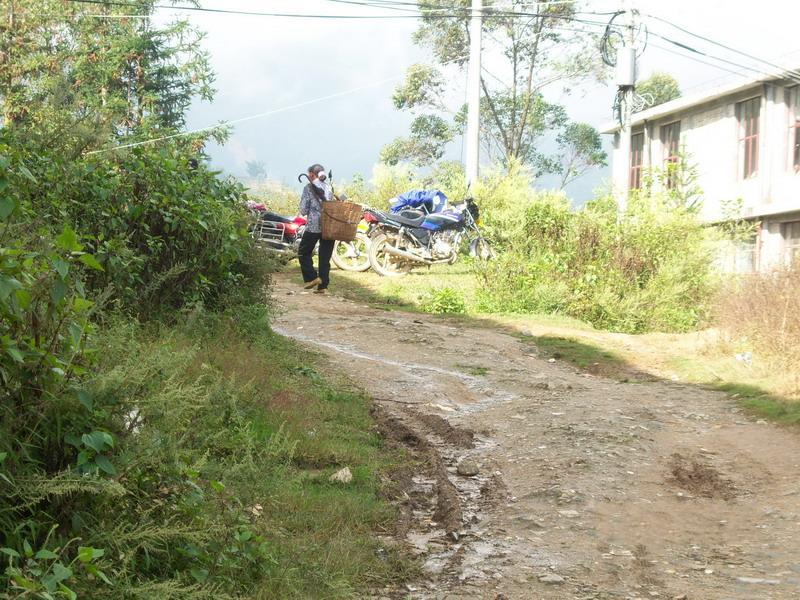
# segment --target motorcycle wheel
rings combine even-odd
[[[477,238],[470,243],[470,256],[474,257],[480,260],[490,260],[495,258],[495,253],[486,239],[481,237],[482,238]]]
[[[390,245],[394,242],[395,236],[390,237],[385,234],[379,234],[372,239],[369,251],[369,262],[373,270],[381,276],[392,277],[398,277],[407,274],[411,267],[408,262],[392,255],[384,251],[385,246]]]
[[[368,235],[358,232],[354,241],[350,242],[337,241],[334,246],[332,258],[333,263],[339,268],[346,271],[357,272],[363,272],[370,268],[369,252],[371,241]]]

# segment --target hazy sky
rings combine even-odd
[[[199,127],[285,108],[354,89],[359,91],[238,124],[226,146],[210,148],[214,166],[235,174],[244,174],[246,160],[259,160],[266,165],[269,177],[292,184],[297,174],[313,162],[321,162],[336,172],[337,179],[349,179],[357,172],[369,177],[382,145],[407,132],[412,116],[393,109],[391,93],[409,65],[427,60],[429,55],[410,40],[418,22],[413,19],[389,20],[320,20],[180,12],[209,34],[205,43],[217,74],[218,93],[213,104],[197,103],[189,114],[189,127]],[[800,40],[796,35],[800,1],[763,0],[758,3],[740,0],[635,0],[633,4],[645,15],[655,15],[753,55],[786,66],[800,64]],[[652,35],[639,64],[640,78],[660,69],[676,75],[686,95],[755,74],[727,64],[738,75],[662,50],[670,45]],[[202,6],[227,9],[322,14],[360,14],[387,15],[399,13],[320,0],[203,0]],[[564,102],[572,119],[599,125],[610,120],[614,90],[611,85],[587,84],[566,94],[554,87],[548,93],[550,99]],[[764,67],[753,61],[696,39],[645,16],[650,30],[743,65]],[[608,174],[598,170],[571,187],[570,192],[579,202],[586,199]],[[619,8],[620,0],[589,0],[583,3],[584,10],[603,12]],[[465,76],[454,71],[450,79],[455,110],[464,91]],[[460,159],[463,146],[459,138],[448,151],[449,158]],[[495,59],[490,55],[483,60],[490,66]],[[586,17],[603,21],[609,17]],[[546,180],[538,183],[543,186],[553,183]]]

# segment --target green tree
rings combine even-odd
[[[655,72],[649,77],[636,84],[636,93],[644,99],[648,107],[656,106],[681,97],[681,92],[677,80],[672,76],[663,72]]]
[[[264,163],[260,161],[255,160],[253,161],[246,161],[246,169],[248,176],[255,180],[261,180],[266,178],[267,174],[266,167]]]
[[[139,139],[178,129],[184,125],[186,110],[195,97],[211,100],[213,77],[207,54],[200,45],[204,36],[185,21],[156,26],[150,18],[155,1],[143,0],[136,4],[134,12],[142,18],[121,18],[134,10],[129,6],[64,2],[59,0],[10,0],[7,15],[0,22],[0,106],[5,127],[23,128],[27,137],[51,148],[56,144],[60,150],[74,155],[106,145],[118,138]]]
[[[416,166],[424,166],[443,157],[445,145],[453,139],[453,130],[444,119],[434,114],[424,114],[416,117],[411,125],[411,135],[407,138],[397,138],[392,142],[384,147],[381,152],[381,161],[389,165],[394,165],[405,160]]]
[[[595,128],[585,123],[570,123],[558,134],[557,139],[559,148],[558,163],[554,170],[561,175],[561,189],[584,174],[593,167],[607,165],[607,155],[602,149],[602,142],[599,134]]]
[[[483,73],[481,79],[481,143],[488,156],[508,165],[518,161],[532,167],[534,175],[561,171],[558,157],[548,155],[541,150],[543,137],[549,135],[562,139],[571,123],[562,105],[546,101],[543,93],[548,86],[562,85],[566,88],[578,81],[592,77],[603,78],[605,72],[599,60],[592,34],[579,31],[575,21],[578,2],[553,3],[514,0],[502,3],[486,2],[484,24],[485,53],[504,57],[497,74]],[[436,65],[413,65],[392,98],[396,107],[416,114],[410,137],[397,139],[384,149],[382,159],[392,163],[404,160],[417,164],[425,164],[440,157],[455,134],[463,132],[466,119],[466,107],[462,107],[453,115],[448,104],[449,89],[442,69],[447,65],[466,71],[469,45],[469,2],[465,0],[426,0],[418,4],[423,16],[421,26],[414,35],[414,41],[432,51]],[[589,156],[577,162],[597,162]],[[591,147],[577,146],[582,151]]]

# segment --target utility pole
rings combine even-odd
[[[472,0],[470,27],[470,52],[468,68],[467,93],[468,110],[466,136],[466,159],[465,170],[468,189],[477,183],[479,170],[480,116],[481,47],[482,43],[482,15],[483,5],[482,0]]]
[[[636,23],[636,13],[631,5],[631,0],[627,0],[624,6],[628,19],[623,47],[618,51],[616,70],[616,82],[622,95],[622,124],[619,143],[620,155],[625,161],[625,175],[619,194],[618,202],[620,212],[624,212],[627,207],[627,201],[630,190],[630,174],[632,155],[632,119],[636,78],[636,41],[635,37]]]

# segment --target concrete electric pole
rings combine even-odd
[[[630,173],[632,153],[632,119],[637,72],[636,61],[636,13],[628,0],[625,4],[628,20],[624,37],[624,43],[617,54],[616,75],[616,83],[622,96],[622,122],[619,145],[620,155],[626,162],[626,177],[622,178],[623,184],[619,192],[619,211],[626,211],[628,195],[630,191]]]
[[[466,136],[466,159],[465,170],[468,188],[477,183],[479,171],[480,117],[480,99],[482,28],[482,13],[483,7],[482,0],[472,0],[470,27],[470,52],[468,68],[467,93],[468,110]]]

